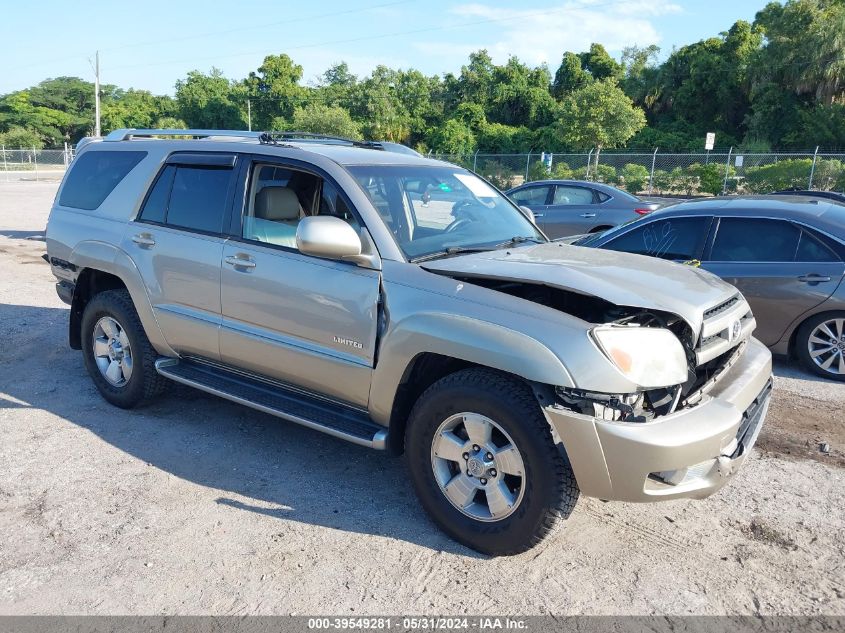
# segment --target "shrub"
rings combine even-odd
[[[724,165],[713,163],[703,165],[699,164],[692,164],[688,169],[691,176],[697,178],[697,189],[700,191],[717,195],[721,194],[723,190],[725,171]]]
[[[488,160],[482,163],[479,170],[480,174],[500,190],[505,191],[517,185],[518,181],[522,180],[521,174],[517,174],[511,169],[498,161]]]
[[[628,162],[623,168],[621,172],[621,178],[624,185],[625,189],[631,193],[636,193],[642,191],[647,187],[649,179],[649,171],[645,166]]]
[[[765,193],[793,187],[806,188],[812,164],[812,159],[788,159],[767,165],[747,168],[745,174],[745,186],[751,193]]]
[[[592,180],[607,184],[615,184],[617,181],[617,173],[615,168],[609,165],[599,164],[591,171]]]
[[[845,165],[839,160],[831,159],[817,161],[812,184],[814,189],[843,191],[845,188]]]

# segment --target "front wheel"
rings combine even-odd
[[[801,325],[796,336],[796,352],[803,365],[811,371],[821,376],[838,381],[845,381],[845,312],[832,312],[817,315],[809,319]]]
[[[573,473],[565,457],[552,438],[550,429],[530,388],[515,378],[488,369],[467,369],[448,376],[437,382],[420,397],[410,416],[406,437],[406,454],[412,481],[424,508],[441,528],[459,542],[483,553],[494,555],[516,554],[534,546],[553,530],[558,520],[569,516],[578,498],[579,492]]]

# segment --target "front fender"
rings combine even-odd
[[[391,325],[385,334],[379,352],[379,361],[374,371],[370,395],[370,413],[374,420],[385,425],[389,424],[394,399],[406,369],[419,354],[432,353],[461,360],[521,376],[527,380],[551,385],[574,386],[571,375],[558,357],[541,342],[524,333],[475,318],[445,313],[428,312],[410,315]]]

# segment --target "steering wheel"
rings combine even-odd
[[[452,206],[452,215],[456,218],[446,227],[445,232],[450,233],[472,222],[472,214],[468,212],[471,208],[479,206],[478,202],[471,200],[459,200]]]

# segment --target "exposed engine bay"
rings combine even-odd
[[[547,285],[490,278],[471,277],[467,278],[453,277],[459,280],[534,302],[566,313],[593,324],[665,328],[675,334],[683,346],[687,359],[687,380],[683,383],[665,388],[652,389],[628,394],[608,394],[561,387],[556,388],[555,393],[558,404],[582,414],[608,421],[645,422],[695,404],[703,388],[713,382],[738,354],[738,347],[700,366],[696,366],[695,343],[692,330],[687,322],[676,315],[665,312],[615,304],[597,297]]]

